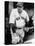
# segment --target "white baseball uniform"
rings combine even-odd
[[[24,9],[21,14],[18,13],[18,9],[12,9],[10,16],[10,18],[9,23],[13,23],[14,24],[16,20],[16,24],[18,28],[20,25],[20,27],[24,25],[25,24],[25,20],[24,20],[20,17],[26,18],[24,19],[28,19],[26,20],[29,21],[29,18],[27,13]],[[18,21],[15,19],[17,18],[21,18],[19,19],[18,20]],[[22,23],[23,23],[23,24],[22,25]]]
[[[18,28],[22,28],[21,29],[17,29],[16,32],[18,34],[22,37],[24,37],[24,33],[23,28],[25,25],[25,20],[26,18],[28,22],[29,20],[29,18],[27,13],[24,9],[21,14],[18,13],[18,9],[13,9],[10,15],[10,18],[9,23],[13,23],[13,25],[16,21],[16,25]]]

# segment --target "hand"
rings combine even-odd
[[[27,32],[30,30],[28,29],[30,28],[26,27],[23,29]]]

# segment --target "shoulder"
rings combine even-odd
[[[28,14],[26,10],[23,10],[23,12],[25,15],[29,15]]]
[[[16,15],[17,9],[12,9],[11,12],[10,16],[12,16]]]
[[[12,9],[12,12],[16,12],[18,10],[16,9]]]

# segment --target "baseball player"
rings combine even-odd
[[[17,3],[17,8],[16,9],[12,9],[12,11],[10,15],[10,20],[9,20],[11,32],[12,36],[14,36],[14,34],[12,30],[12,27],[17,27],[15,31],[17,32],[15,33],[18,38],[19,36],[18,40],[18,42],[20,38],[22,43],[23,41],[23,40],[25,33],[23,29],[25,25],[25,21],[27,21],[28,23],[29,19],[27,12],[23,9],[24,7],[23,8],[23,3],[22,2],[18,3],[20,2]],[[14,42],[12,41],[17,42],[14,40],[11,41]],[[11,38],[13,39],[13,37]],[[16,38],[16,37],[15,36],[15,38]]]

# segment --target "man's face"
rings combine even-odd
[[[17,7],[19,13],[21,13],[23,9],[23,7]]]

